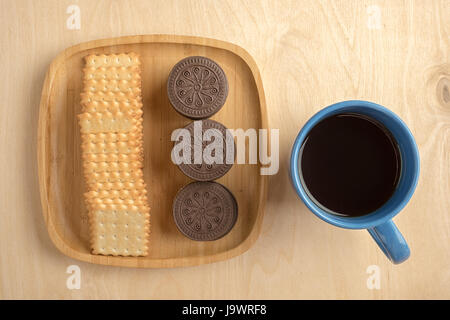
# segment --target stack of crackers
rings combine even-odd
[[[85,57],[86,64],[84,70],[84,87],[81,96],[82,113],[78,116],[81,131],[83,164],[86,184],[88,191],[84,194],[89,214],[91,246],[93,254],[121,256],[145,256],[148,252],[149,220],[149,207],[147,202],[146,187],[143,178],[143,108],[141,90],[141,68],[139,56],[133,52],[128,54],[92,55]]]

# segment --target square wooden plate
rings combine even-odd
[[[69,48],[57,56],[51,64],[47,73],[41,97],[38,132],[38,162],[41,199],[44,217],[50,237],[60,251],[73,258],[93,263],[117,266],[152,268],[162,268],[197,265],[227,259],[243,253],[254,243],[259,234],[263,217],[267,187],[267,176],[260,176],[260,164],[235,164],[229,172],[218,181],[230,189],[235,196],[239,207],[238,220],[231,232],[220,240],[208,242],[198,242],[187,239],[177,229],[172,217],[172,202],[178,190],[191,181],[171,161],[170,154],[173,144],[170,139],[173,129],[184,127],[192,121],[178,114],[170,105],[167,97],[166,82],[170,71],[176,62],[187,56],[198,55],[209,57],[218,63],[225,71],[229,84],[229,93],[225,105],[213,118],[231,129],[268,128],[264,93],[261,79],[256,63],[246,51],[238,46],[217,40],[195,37],[160,35],[143,35],[92,41]],[[94,53],[136,52],[140,54],[142,63],[142,87],[144,110],[144,175],[148,188],[151,211],[151,231],[148,257],[117,257],[90,254],[87,210],[84,204],[85,185],[82,170],[79,128],[76,115],[80,113],[80,93],[82,89],[82,69],[84,65],[84,56]]]

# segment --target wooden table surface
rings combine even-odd
[[[3,78],[0,95],[0,299],[26,298],[77,299],[81,298],[206,299],[253,298],[386,299],[450,298],[450,1],[349,0],[273,1],[86,1],[78,0],[26,1],[0,0],[0,74]],[[246,253],[227,261],[202,266],[173,269],[135,269],[101,266],[80,262],[64,256],[53,246],[44,226],[39,196],[36,159],[36,138],[39,101],[45,73],[52,59],[66,47],[89,40],[137,34],[173,34],[203,36],[232,42],[245,48],[254,58],[260,69],[266,94],[270,128],[280,128],[280,171],[270,178],[269,192],[262,232],[255,245]],[[351,231],[329,226],[309,212],[292,189],[288,177],[288,159],[293,139],[308,118],[325,106],[346,99],[362,99],[377,102],[396,112],[408,125],[416,138],[421,153],[421,174],[418,187],[411,201],[395,220],[410,245],[412,253],[408,262],[394,266],[383,255],[365,230]],[[67,289],[67,268],[75,264],[81,269],[81,289]],[[77,8],[81,11],[79,28],[71,17]],[[366,284],[379,274],[379,289]]]

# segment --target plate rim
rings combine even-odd
[[[42,211],[47,230],[51,240],[58,250],[65,255],[78,260],[95,264],[137,268],[168,268],[194,266],[226,260],[240,255],[248,250],[256,241],[261,231],[268,190],[268,175],[261,175],[261,179],[256,219],[253,227],[247,237],[235,247],[225,251],[204,256],[148,259],[147,257],[118,257],[97,255],[81,252],[70,247],[56,229],[55,221],[51,217],[54,213],[50,205],[48,189],[49,179],[49,170],[46,159],[48,155],[47,149],[49,132],[48,114],[50,105],[50,93],[53,87],[56,74],[62,63],[76,53],[90,49],[118,45],[149,43],[162,43],[185,44],[212,47],[232,52],[243,60],[249,68],[255,81],[256,87],[258,93],[261,117],[261,129],[269,129],[266,103],[262,79],[257,64],[251,55],[243,48],[230,42],[204,37],[161,34],[127,36],[88,41],[69,47],[58,54],[52,61],[46,73],[40,101],[37,136],[37,156],[39,187]]]

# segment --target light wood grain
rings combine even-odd
[[[229,94],[224,105],[213,118],[231,129],[267,129],[267,117],[264,93],[259,72],[254,61],[244,49],[226,42],[198,37],[159,35],[141,36],[132,36],[92,41],[71,47],[59,54],[51,64],[45,80],[41,98],[38,129],[38,164],[41,199],[44,217],[50,237],[57,248],[63,253],[78,260],[107,265],[146,268],[160,268],[198,265],[228,259],[244,252],[255,242],[260,232],[267,194],[267,177],[259,174],[261,165],[249,164],[235,164],[224,177],[217,180],[228,188],[235,196],[239,209],[238,218],[234,227],[228,235],[216,241],[202,242],[193,241],[185,237],[177,230],[172,213],[172,203],[179,189],[191,182],[170,160],[172,147],[171,134],[176,129],[184,127],[193,121],[178,114],[170,105],[167,95],[167,78],[173,66],[187,56],[206,56],[217,62],[224,70],[228,78]],[[76,116],[81,113],[80,94],[83,87],[82,77],[83,57],[92,54],[109,54],[131,52],[139,54],[142,68],[142,95],[144,107],[144,179],[148,189],[148,200],[151,207],[151,230],[149,240],[149,254],[144,257],[116,257],[90,254],[88,214],[83,195],[86,191],[81,154],[81,138]]]
[[[31,1],[0,1],[1,40],[0,53],[0,74],[4,77],[0,89],[0,177],[0,298],[200,298],[350,298],[385,299],[450,298],[450,110],[447,84],[450,78],[450,5],[448,0],[284,1],[80,1]],[[39,100],[47,68],[56,55],[69,46],[90,40],[137,34],[172,34],[208,37],[237,44],[250,53],[260,69],[265,91],[270,127],[280,129],[280,172],[270,178],[268,196],[261,235],[252,248],[242,255],[226,261],[196,267],[146,270],[92,265],[66,257],[55,248],[47,234],[41,211],[37,176],[36,149]],[[408,124],[416,138],[421,156],[421,174],[418,187],[411,201],[395,220],[410,246],[412,253],[408,262],[395,266],[386,259],[366,232],[343,230],[325,224],[308,211],[291,188],[288,177],[288,158],[293,139],[310,116],[327,105],[346,99],[362,99],[374,101],[393,110]],[[66,289],[66,267],[72,264],[80,265],[82,276],[81,290]],[[76,3],[81,9],[81,30],[66,29],[66,7]],[[381,290],[368,290],[366,269],[370,265],[380,266]],[[373,5],[379,6],[381,28],[368,28],[368,21],[374,17],[366,10]]]

